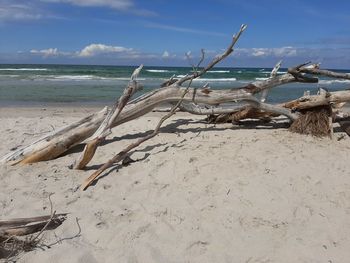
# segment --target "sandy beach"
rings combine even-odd
[[[68,154],[51,161],[22,166],[0,166],[0,220],[51,214],[48,196],[52,193],[53,208],[59,213],[69,213],[66,221],[54,231],[45,231],[43,244],[53,244],[50,248],[40,249],[19,255],[18,262],[175,262],[348,262],[350,255],[350,164],[349,159],[350,139],[336,127],[334,140],[290,133],[279,123],[254,128],[234,126],[230,124],[214,125],[203,122],[201,117],[180,113],[165,122],[160,134],[139,147],[130,157],[138,161],[126,167],[117,165],[102,176],[97,183],[84,192],[80,191],[79,186],[90,174],[124,147],[151,131],[164,113],[152,113],[115,128],[107,143],[100,147],[86,172],[67,168],[78,156],[78,147]],[[72,107],[26,107],[16,108],[0,108],[1,133],[0,156],[18,147],[98,110],[98,108]],[[74,237],[81,227],[81,232],[78,237]]]

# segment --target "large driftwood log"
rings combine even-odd
[[[98,112],[90,115],[82,119],[59,130],[50,133],[28,145],[20,148],[4,156],[0,159],[0,163],[6,163],[15,164],[20,162],[24,163],[32,163],[40,161],[50,160],[57,157],[72,147],[83,141],[92,135],[98,128],[105,117],[109,110],[106,106],[105,108]]]

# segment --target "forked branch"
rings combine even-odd
[[[134,143],[131,144],[121,151],[111,159],[102,166],[96,171],[88,178],[84,182],[81,187],[81,190],[86,190],[97,177],[114,164],[119,162],[125,158],[131,150],[137,147],[141,144],[150,139],[156,136],[159,132],[160,128],[164,121],[170,117],[174,114],[181,103],[183,98],[187,92],[187,90],[185,90],[182,96],[182,97],[175,106],[173,106],[171,110],[165,115],[161,118],[156,127],[152,133],[140,139]]]
[[[232,41],[228,47],[225,52],[217,56],[204,68],[200,71],[199,72],[195,71],[192,75],[188,75],[180,79],[176,82],[174,83],[180,86],[181,85],[185,82],[189,80],[197,78],[201,76],[216,65],[218,63],[224,59],[232,53],[234,49],[233,48],[236,43],[240,37],[241,35],[247,27],[247,25],[243,24],[240,28],[239,32],[235,35],[233,37]],[[203,52],[202,50],[202,58],[204,57]],[[202,62],[202,61],[203,60],[199,61]]]
[[[114,105],[112,110],[108,114],[97,130],[89,140],[86,144],[84,149],[74,166],[75,169],[83,169],[90,162],[94,155],[98,146],[104,141],[106,137],[111,133],[111,129],[114,121],[118,118],[121,112],[129,100],[132,96],[138,89],[138,85],[136,79],[144,65],[140,65],[133,73],[130,81],[128,85],[124,90],[122,95]]]

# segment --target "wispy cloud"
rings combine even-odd
[[[156,16],[156,13],[153,11],[142,9],[137,6],[134,2],[133,0],[40,0],[41,2],[54,3],[64,3],[82,7],[103,7],[125,12],[135,15],[140,16]]]
[[[198,34],[202,35],[215,36],[226,37],[227,35],[222,33],[209,31],[200,30],[189,28],[180,27],[176,26],[161,24],[151,22],[147,22],[143,25],[146,27],[150,28],[154,28],[172,31],[180,32],[185,33]]]
[[[64,53],[59,52],[57,48],[49,48],[47,49],[38,50],[34,49],[30,50],[30,53],[33,54],[37,54],[41,55],[46,58],[47,57],[57,56],[62,54]]]
[[[289,57],[293,57],[297,56],[298,52],[298,49],[293,47],[280,47],[276,48],[237,48],[234,53],[234,56],[241,56],[262,57],[274,57],[278,58]]]
[[[17,1],[11,1],[3,0],[1,1],[0,2],[0,21],[5,21],[26,20],[35,20],[39,19],[43,17],[43,12],[37,8],[30,4],[20,4],[15,2]]]
[[[41,0],[42,2],[61,3],[67,3],[78,6],[87,7],[107,7],[120,10],[125,10],[134,7],[134,5],[133,1],[129,0]]]

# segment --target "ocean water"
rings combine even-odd
[[[104,105],[110,104],[120,95],[127,84],[133,71],[137,67],[127,66],[102,66],[80,65],[10,65],[0,64],[0,106],[23,105],[47,105],[51,103],[61,103],[73,105],[91,104]],[[201,87],[207,82],[212,89],[223,89],[243,86],[250,82],[268,78],[272,69],[268,68],[214,68],[201,78],[194,81],[192,86]],[[332,91],[343,89],[350,87],[350,81],[337,80],[321,78],[319,84],[303,84],[297,83],[289,84],[272,89],[269,93],[268,102],[275,103],[286,101],[302,96],[305,90],[310,90],[311,93],[316,93],[319,87],[324,87]],[[167,79],[173,76],[182,77],[193,69],[186,67],[144,67],[138,79],[144,88],[138,95],[156,88]],[[287,69],[280,69],[279,74],[285,73]],[[350,70],[336,70],[340,72],[350,72]]]

